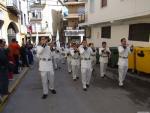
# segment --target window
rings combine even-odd
[[[101,0],[101,6],[102,8],[107,6],[107,0]]]
[[[32,17],[35,17],[35,12],[32,12]]]
[[[134,41],[138,41],[149,42],[150,36],[150,24],[148,23],[142,23],[140,24],[133,24],[129,26],[129,38],[127,39]]]
[[[26,14],[24,14],[24,23],[26,26]]]
[[[21,11],[21,25],[23,25],[23,13]]]
[[[102,27],[101,30],[101,38],[111,38],[111,26],[106,26],[108,27]]]

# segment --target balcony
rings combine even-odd
[[[79,5],[83,5],[84,7],[85,3],[85,2],[72,1],[68,2],[64,2],[64,5],[67,6]]]
[[[80,2],[88,2],[88,0],[77,0]]]
[[[34,3],[30,5],[30,9],[35,8],[39,8],[43,9],[45,7],[46,3],[46,1],[41,1],[39,2],[34,2]]]
[[[6,5],[8,9],[14,13],[19,14],[20,14],[20,10],[18,6],[18,0],[7,0],[7,1]]]
[[[88,16],[85,12],[83,15],[82,13],[79,17],[79,23],[86,23],[88,20]]]
[[[31,16],[30,21],[42,21],[42,13],[40,12],[35,12],[37,13],[33,12],[32,14],[32,18]]]
[[[64,18],[67,19],[78,19],[79,17],[79,15],[77,14],[69,14],[69,15]]]

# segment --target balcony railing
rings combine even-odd
[[[33,33],[38,32],[48,32],[48,28],[44,27],[32,27],[32,31]]]
[[[7,4],[6,5],[8,9],[11,9],[9,10],[15,13],[18,14],[20,13],[20,9],[18,5],[18,0],[7,0]]]
[[[41,12],[40,14],[33,16],[30,18],[30,21],[42,21],[42,17]]]

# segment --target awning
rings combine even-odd
[[[85,36],[85,30],[83,29],[81,30],[64,30],[65,34],[65,36]]]

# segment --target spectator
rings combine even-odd
[[[33,63],[33,54],[32,50],[33,46],[32,44],[28,42],[26,45],[27,49],[28,59],[29,64],[32,65]]]
[[[5,46],[3,41],[4,40],[0,39],[0,95],[5,95],[9,94],[8,89],[9,82],[8,77],[9,67],[9,63],[6,49],[3,47]]]
[[[21,49],[20,47],[20,52],[23,68],[25,66],[29,67],[29,65],[27,59],[27,52],[25,44],[22,44]]]
[[[10,54],[12,55],[15,61],[15,67],[14,72],[15,74],[19,74],[19,61],[20,51],[20,47],[16,40],[17,39],[12,39],[12,41],[9,45]]]

